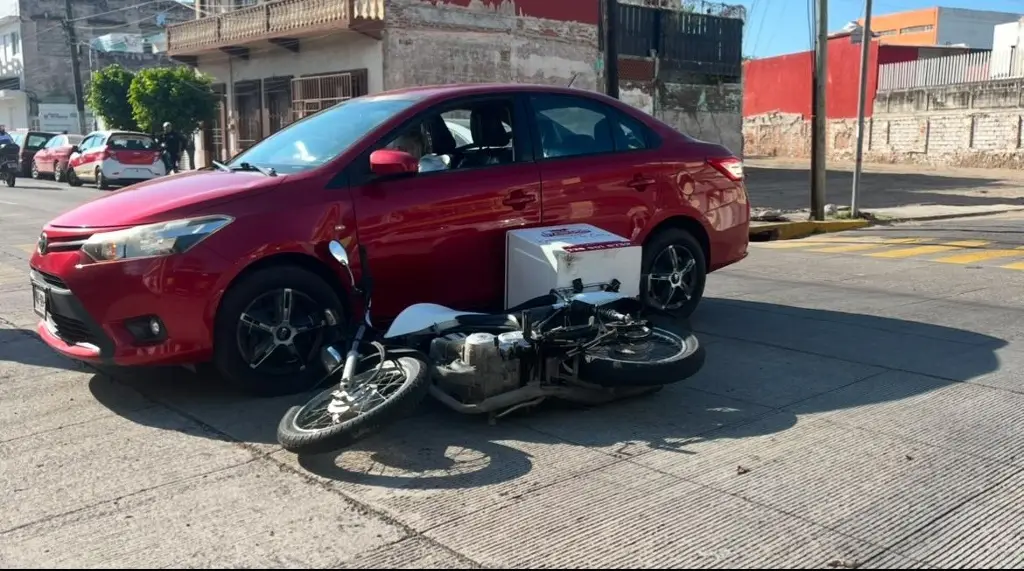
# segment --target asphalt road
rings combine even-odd
[[[182,370],[156,370],[111,376],[74,367],[34,340],[24,260],[43,220],[96,191],[0,189],[0,505],[0,567],[344,567],[348,568],[583,567],[732,568],[824,567],[1019,568],[1024,562],[1024,340],[1024,272],[1006,268],[1006,259],[941,264],[933,258],[975,252],[999,225],[1010,230],[1024,219],[959,221],[954,239],[918,228],[905,231],[904,240],[940,239],[944,242],[891,242],[870,232],[841,234],[787,245],[755,244],[747,261],[709,277],[708,297],[692,321],[709,353],[701,374],[650,397],[589,410],[549,407],[504,419],[493,426],[430,406],[350,451],[300,462],[274,444],[274,428],[290,399],[249,400]],[[924,244],[964,250],[879,256]]]

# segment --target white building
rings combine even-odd
[[[21,23],[17,13],[17,3],[13,3],[15,10],[15,14],[8,14],[0,18],[0,124],[5,125],[7,129],[26,128],[30,127],[30,104],[24,88],[24,54],[22,44]]]

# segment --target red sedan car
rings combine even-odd
[[[31,177],[37,179],[43,176],[52,176],[56,182],[65,182],[69,158],[72,153],[83,140],[83,136],[75,134],[59,134],[52,137],[33,157],[31,168]]]
[[[31,263],[35,309],[42,317],[37,331],[52,348],[75,359],[126,366],[213,363],[224,376],[257,395],[289,394],[307,389],[323,375],[317,355],[323,339],[322,320],[326,307],[352,319],[344,271],[329,257],[329,241],[366,246],[375,278],[374,318],[383,324],[411,303],[433,302],[469,310],[500,310],[503,298],[505,232],[526,226],[589,223],[643,243],[643,295],[647,303],[687,316],[695,309],[703,293],[706,274],[747,256],[749,212],[741,161],[721,145],[698,141],[619,101],[597,93],[544,85],[460,85],[412,88],[352,99],[295,123],[246,150],[225,165],[137,184],[69,211],[46,225]],[[467,118],[473,142],[459,145],[448,126]],[[354,256],[353,269],[358,277],[361,261]]]

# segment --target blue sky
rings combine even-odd
[[[802,51],[810,49],[810,34],[808,26],[808,0],[740,0],[747,7],[748,15],[744,33],[744,55],[762,57]],[[940,4],[932,0],[873,0],[873,13],[878,14],[899,12],[939,5],[949,7],[1024,13],[1024,0],[948,0]],[[864,0],[828,0],[829,31],[837,31],[849,22],[862,16],[864,11]]]

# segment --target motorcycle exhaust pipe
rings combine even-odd
[[[446,393],[435,384],[430,384],[429,389],[430,394],[445,405],[458,412],[465,414],[481,414],[493,412],[543,397],[550,396],[548,391],[537,385],[530,385],[505,393],[488,398],[476,404],[461,403]]]

